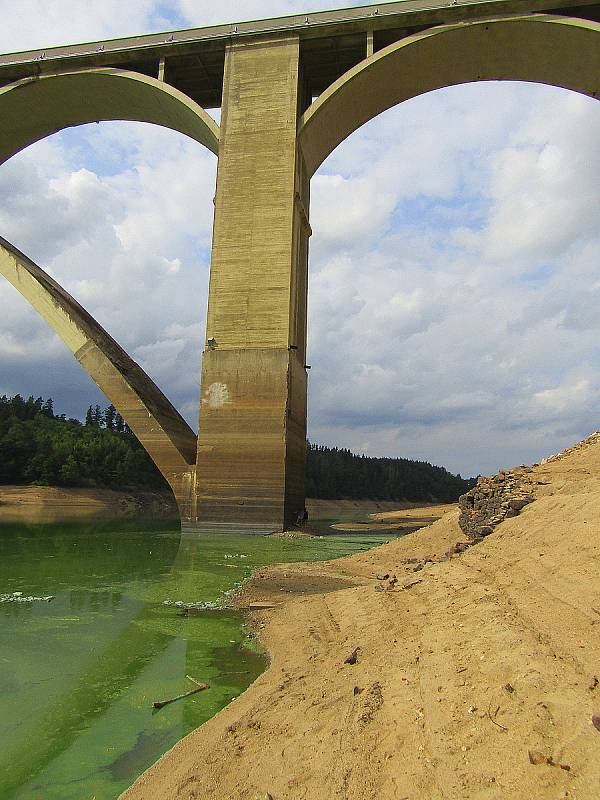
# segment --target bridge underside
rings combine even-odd
[[[472,81],[523,80],[562,86],[592,97],[600,97],[600,7],[597,3],[563,2],[559,9],[544,0],[502,0],[433,6],[426,0],[411,0],[352,9],[50,50],[0,57],[0,160],[53,131],[97,117],[147,120],[183,131],[219,154],[206,338],[203,355],[198,439],[150,380],[71,297],[7,242],[0,242],[0,269],[56,330],[128,422],[172,486],[180,506],[183,526],[191,530],[264,533],[283,530],[303,516],[307,391],[306,346],[310,177],[334,148],[362,124],[401,101],[438,88]],[[200,106],[222,106],[220,130]],[[56,105],[58,87],[69,87],[69,102]],[[78,93],[89,92],[87,111],[78,111]]]

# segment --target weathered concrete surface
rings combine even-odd
[[[60,336],[79,362],[122,415],[136,436],[152,458],[172,488],[179,506],[182,523],[189,521],[195,468],[196,436],[176,410],[149,377],[82,307],[44,271],[7,241],[0,237],[0,271]]]
[[[64,128],[106,120],[124,120],[154,123],[177,131],[187,135],[204,145],[214,153],[218,153],[218,126],[210,116],[187,96],[165,83],[142,74],[116,69],[101,68],[51,74],[24,79],[0,89],[0,104],[2,123],[0,127],[0,164],[29,145]]]
[[[303,115],[299,136],[308,171],[312,175],[328,155],[348,136],[366,122],[398,103],[436,89],[475,81],[508,80],[536,82],[567,88],[594,97],[600,95],[600,22],[546,15],[531,15],[511,18],[485,18],[454,25],[438,26],[402,39],[380,50],[347,72],[318,97]]]
[[[307,221],[308,185],[296,145],[298,111],[302,100],[298,75],[299,39],[292,35],[233,45],[227,50],[207,327],[208,349],[204,352],[197,473],[198,528],[274,532],[295,521],[304,508],[304,469],[306,429],[306,373],[305,369],[307,265]]]

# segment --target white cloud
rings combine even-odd
[[[126,3],[115,0],[104,0],[100,3],[92,0],[23,0],[16,4],[10,0],[0,0],[0,52],[9,52],[108,39],[177,29],[184,27],[196,27],[321,10],[323,6],[321,0],[247,0],[242,4],[237,0],[224,0],[217,4],[209,0],[173,0],[159,3],[154,0],[130,0]],[[361,5],[361,0],[329,0],[326,7],[330,9]]]
[[[126,3],[115,0],[105,0],[98,2],[91,0],[50,0],[21,0],[17,3],[6,0],[0,0],[0,17],[2,21],[0,28],[0,52],[10,52],[104,39],[137,34],[170,26],[166,18],[156,11],[158,4],[151,0],[130,0]]]
[[[598,400],[598,389],[592,386],[590,381],[586,379],[580,379],[573,382],[563,383],[562,385],[536,392],[533,396],[533,401],[546,411],[555,416],[564,414],[565,412],[576,413],[587,406],[592,399]]]
[[[313,183],[314,234],[311,285],[311,437],[358,447],[368,433],[369,449],[390,455],[398,451],[432,460],[446,452],[449,464],[467,473],[539,457],[596,427],[592,385],[564,376],[599,368],[594,326],[600,322],[598,307],[597,252],[598,166],[589,152],[600,129],[600,116],[594,103],[548,87],[501,86],[459,87],[414,100],[380,117],[341,146],[323,167],[327,180]],[[331,185],[346,190],[352,220],[354,196],[369,198],[376,189],[395,199],[382,215],[370,205],[376,235],[344,228],[347,211],[343,192],[331,194]],[[415,134],[428,120],[432,121],[423,151]],[[441,173],[437,183],[430,178],[432,166]],[[515,99],[528,99],[521,112]],[[545,120],[561,118],[546,130]],[[365,385],[365,358],[371,380]],[[410,168],[410,182],[400,178]],[[328,225],[336,214],[343,219]]]
[[[237,0],[222,0],[218,5],[208,0],[178,0],[177,5],[180,13],[189,25],[199,26],[283,16],[300,13],[326,10],[363,5],[362,0],[330,0],[324,5],[322,0],[244,0],[243,5]]]

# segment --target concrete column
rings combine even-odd
[[[229,44],[226,56],[206,341],[203,359],[196,492],[196,529],[263,533],[285,529],[303,511],[306,425],[306,313],[308,234],[308,181],[296,140],[298,118],[303,109],[299,76],[299,41],[295,34]]]

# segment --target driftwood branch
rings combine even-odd
[[[199,683],[194,679],[189,676],[185,676],[197,684],[196,688],[170,699],[163,701],[156,701],[152,704],[154,709],[160,709],[178,700],[186,698],[209,688],[209,684],[205,683]]]

